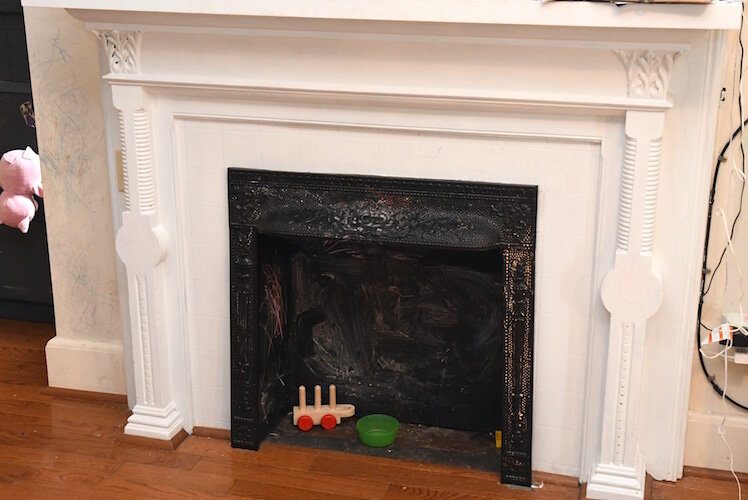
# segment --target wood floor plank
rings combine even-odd
[[[44,350],[34,346],[28,346],[21,345],[17,346],[0,346],[0,359],[12,359],[18,361],[27,361],[39,363],[45,363],[45,357]]]
[[[28,499],[39,500],[60,500],[64,499],[87,500],[101,500],[102,496],[102,492],[98,489],[67,486],[59,486],[51,487],[49,484],[35,480],[28,480],[22,484],[16,485],[4,485],[0,484],[0,498],[7,499],[15,499],[24,500]],[[132,500],[131,496],[107,492],[106,495],[106,500]]]
[[[22,435],[41,433],[55,435],[65,438],[74,437],[81,440],[92,439],[98,440],[106,437],[118,435],[124,427],[126,420],[119,417],[115,419],[105,420],[101,415],[93,414],[91,419],[82,420],[79,413],[77,420],[70,420],[62,418],[57,419],[46,416],[36,416],[19,414],[15,415],[0,412],[0,428],[5,431],[10,431]]]
[[[702,499],[709,500],[734,500],[738,498],[737,484],[734,480],[731,482],[698,477],[685,477],[677,482],[655,481],[653,485],[653,489],[652,500],[698,500]]]
[[[578,496],[577,489],[556,485],[545,486],[540,489],[531,490],[527,488],[499,484],[492,492],[482,492],[464,491],[461,481],[456,481],[451,488],[441,488],[421,486],[406,486],[398,484],[391,484],[383,498],[390,500],[412,498],[477,500],[482,499],[494,499],[517,500],[532,498],[532,499],[565,500],[576,500]]]
[[[183,498],[206,498],[225,497],[236,482],[235,478],[231,477],[193,471],[187,473],[167,467],[137,463],[124,463],[118,471],[102,482],[100,486],[102,491],[127,494],[137,498],[161,498],[171,496]]]
[[[48,450],[35,448],[31,449],[20,449],[10,446],[0,446],[0,471],[8,464],[27,465],[43,468],[61,469],[75,471],[93,471],[105,474],[111,474],[117,471],[123,462],[117,459],[106,459],[99,457],[93,457],[77,453],[61,453],[54,450]]]
[[[481,494],[465,493],[452,490],[452,491],[410,486],[403,486],[396,484],[391,484],[382,498],[388,500],[421,499],[470,500],[483,500],[501,498],[508,498],[502,491],[495,494]]]
[[[495,493],[500,483],[498,477],[482,478],[462,476],[458,473],[452,474],[446,474],[424,468],[424,470],[418,470],[408,467],[404,467],[397,461],[390,461],[390,463],[368,463],[363,467],[355,461],[337,456],[324,456],[315,460],[309,471],[350,478],[364,481],[373,477],[389,482],[406,486],[442,489],[451,489],[458,481],[462,490],[473,493]]]
[[[67,497],[72,498],[88,498],[87,494],[96,489],[103,480],[118,470],[121,464],[117,461],[90,457],[84,455],[59,453],[47,450],[31,449],[22,449],[0,446],[0,498],[45,498],[47,493],[56,492],[57,498]],[[23,496],[16,496],[14,492],[23,492]]]
[[[29,385],[39,387],[47,385],[46,366],[43,361],[13,360],[15,359],[0,359],[0,382],[10,383],[22,385]]]
[[[160,464],[183,469],[190,469],[201,457],[184,453],[176,454],[170,451],[122,445],[115,441],[123,433],[124,422],[114,426],[108,426],[82,419],[77,430],[69,425],[46,422],[39,418],[31,417],[12,419],[0,413],[0,445],[13,446],[22,449],[36,449],[51,450],[63,453],[80,453],[90,456],[108,459],[118,459],[147,464]]]
[[[45,397],[41,395],[41,390],[40,386],[33,386],[17,384],[10,382],[0,382],[0,400],[12,399],[33,400],[37,401],[45,399],[39,399]]]
[[[92,419],[117,424],[125,421],[129,414],[124,405],[111,405],[106,403],[82,404],[76,401],[69,404],[63,402],[31,401],[20,399],[0,399],[0,414],[40,418],[56,421],[68,425],[74,425],[80,421],[80,416],[83,411]]]
[[[34,347],[43,350],[47,343],[55,334],[53,325],[5,319],[0,317],[0,332],[2,332],[2,346],[25,346]]]
[[[177,453],[187,453],[215,459],[239,463],[255,463],[274,466],[279,466],[294,470],[308,470],[312,462],[319,454],[318,450],[310,449],[304,449],[273,443],[263,443],[259,451],[246,450],[232,448],[229,441],[211,438],[193,436],[188,439],[177,449]]]
[[[356,491],[352,491],[342,495],[331,493],[326,493],[322,494],[316,491],[309,490],[302,487],[288,486],[281,486],[273,484],[268,484],[260,482],[251,482],[243,480],[239,480],[230,492],[232,497],[238,497],[249,498],[257,500],[279,500],[300,499],[311,500],[315,499],[334,500],[355,500],[361,497],[356,496]]]
[[[111,474],[94,468],[82,468],[61,462],[49,463],[45,465],[15,463],[7,461],[0,466],[0,472],[4,483],[19,486],[27,482],[32,481],[46,485],[50,488],[90,489],[100,483]]]
[[[193,471],[233,477],[252,483],[260,482],[267,485],[300,487],[309,492],[315,492],[320,495],[329,493],[343,495],[355,494],[356,498],[367,499],[380,499],[388,487],[387,481],[378,481],[372,478],[366,481],[353,480],[341,475],[331,475],[317,472],[313,472],[286,467],[270,466],[257,463],[216,461],[212,459],[203,459],[194,466]]]

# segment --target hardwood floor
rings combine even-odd
[[[77,399],[63,393],[44,391],[47,383],[43,348],[53,332],[49,325],[0,320],[0,498],[108,498],[211,498],[228,496],[262,499],[354,499],[448,498],[453,499],[577,499],[581,493],[575,479],[540,473],[534,479],[543,482],[543,487],[534,490],[501,485],[493,474],[433,465],[271,444],[256,452],[232,449],[226,440],[204,437],[188,437],[176,451],[140,446],[120,440],[129,413],[125,404],[116,400]],[[693,472],[677,483],[654,483],[649,496],[656,499],[721,499],[737,498],[736,486],[723,475],[700,471]]]

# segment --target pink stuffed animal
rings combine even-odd
[[[0,195],[0,224],[5,224],[12,227],[17,227],[23,233],[27,233],[30,223],[34,216],[38,207],[36,200],[31,196],[20,194],[11,194],[4,190]]]
[[[31,195],[43,196],[39,156],[28,146],[25,151],[21,150],[14,150],[5,153],[0,160],[0,188],[4,189],[0,197],[0,222],[19,229],[24,233],[28,232],[28,227],[36,212],[38,205]]]
[[[43,198],[43,192],[39,156],[29,147],[24,150],[13,150],[5,153],[0,160],[0,186],[5,191],[15,194],[36,195]]]

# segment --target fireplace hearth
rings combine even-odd
[[[296,386],[336,383],[340,400],[355,404],[359,415],[377,412],[391,413],[403,422],[478,432],[502,431],[501,475],[504,482],[526,485],[531,483],[533,296],[537,187],[525,186],[369,177],[323,175],[228,169],[231,279],[231,344],[232,446],[254,449],[295,404]]]

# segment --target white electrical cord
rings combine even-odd
[[[711,356],[705,355],[708,359],[714,359],[720,356],[724,355],[724,382],[722,388],[722,395],[723,413],[722,420],[717,429],[719,435],[729,453],[729,461],[730,471],[736,481],[738,489],[738,500],[742,500],[742,490],[740,481],[734,469],[734,454],[727,440],[726,435],[725,423],[727,418],[727,407],[726,396],[728,384],[728,357],[727,353],[732,346],[732,338],[728,337],[725,348],[717,354]],[[721,207],[717,212],[722,220],[728,247],[734,259],[738,272],[740,293],[739,306],[739,318],[740,324],[736,327],[742,334],[748,334],[742,325],[743,317],[743,313],[742,302],[744,297],[743,286],[743,276],[742,269],[736,255],[733,243],[730,234],[730,230],[724,210]],[[727,284],[729,273],[727,273],[729,258],[725,260],[725,289],[727,288]],[[745,176],[741,175],[737,177],[743,182],[745,182]],[[729,205],[729,196],[731,189],[728,192],[728,207]],[[735,169],[742,174],[742,171]]]
[[[727,449],[729,454],[729,460],[730,470],[738,486],[738,500],[742,500],[742,494],[740,481],[734,470],[734,454],[727,440],[726,435],[725,424],[727,416],[727,403],[725,398],[728,382],[728,359],[726,353],[728,349],[732,346],[732,341],[728,338],[726,350],[724,350],[725,354],[724,363],[724,381],[722,397],[723,409],[724,414],[721,422],[718,428],[718,433]]]
[[[729,461],[730,471],[736,481],[738,489],[738,500],[742,500],[742,493],[741,484],[737,475],[734,469],[734,454],[727,440],[726,435],[725,423],[727,418],[727,403],[725,398],[728,384],[728,359],[727,352],[732,346],[732,342],[728,337],[726,347],[717,354],[710,356],[703,353],[706,358],[710,359],[714,359],[720,356],[724,355],[724,381],[722,394],[723,412],[722,420],[717,429],[719,435],[729,453]]]

